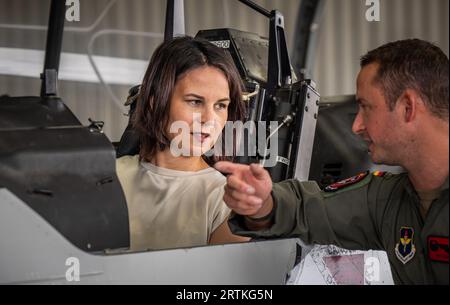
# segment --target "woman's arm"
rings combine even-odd
[[[217,227],[215,231],[213,231],[210,237],[208,244],[212,245],[215,244],[222,244],[231,243],[246,242],[250,240],[252,238],[248,237],[240,236],[232,234],[232,233],[228,225],[228,217],[222,224]]]

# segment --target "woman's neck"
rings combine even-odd
[[[160,151],[156,152],[152,158],[146,159],[151,163],[156,166],[163,168],[174,170],[183,171],[190,171],[194,172],[208,168],[209,166],[203,159],[203,158],[199,156],[191,157],[185,157],[181,156],[177,157],[173,156],[169,149],[168,150]]]

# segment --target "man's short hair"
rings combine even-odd
[[[448,121],[449,115],[449,91],[448,87],[449,65],[448,57],[444,54],[442,50],[433,44],[419,39],[406,39],[385,44],[369,52],[361,58],[361,67],[374,63],[380,64],[377,75],[374,81],[380,85],[389,107],[393,111],[397,100],[406,89],[414,89],[420,94],[430,112],[440,118]]]

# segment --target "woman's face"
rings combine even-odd
[[[177,80],[170,103],[169,124],[167,130],[167,134],[171,143],[171,148],[172,154],[174,148],[182,148],[184,156],[188,155],[193,156],[199,156],[211,149],[221,133],[227,120],[228,114],[228,107],[230,103],[230,96],[228,82],[223,72],[215,67],[205,66],[188,71]],[[186,148],[187,141],[190,145]]]

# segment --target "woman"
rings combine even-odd
[[[198,246],[207,244],[245,241],[249,239],[232,235],[226,222],[230,211],[223,202],[224,187],[226,178],[207,164],[219,160],[218,156],[205,157],[205,153],[211,150],[222,132],[227,121],[242,120],[244,115],[240,77],[228,53],[207,41],[186,37],[182,37],[162,44],[153,55],[143,81],[140,91],[140,98],[133,117],[133,125],[140,138],[141,146],[139,156],[126,156],[117,160],[117,172],[124,191],[128,206],[130,222],[130,250],[161,249]]]

